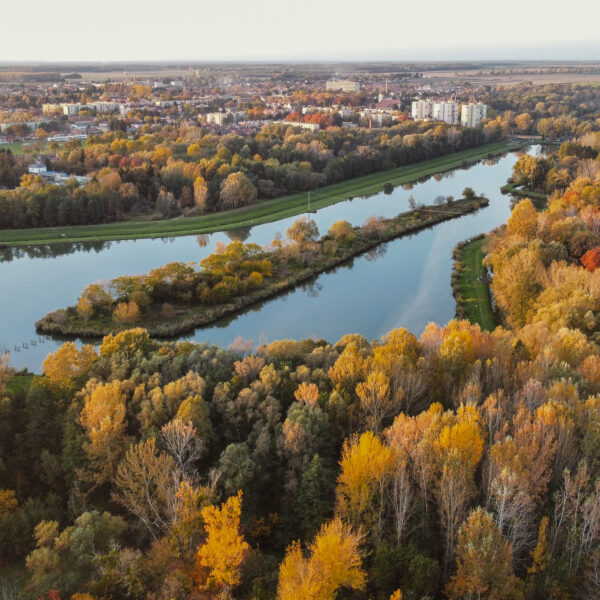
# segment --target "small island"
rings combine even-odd
[[[489,203],[467,188],[462,199],[437,198],[434,205],[416,207],[393,218],[370,217],[362,227],[354,227],[344,219],[333,224],[326,235],[320,237],[315,221],[300,218],[287,230],[285,240],[279,236],[267,247],[234,241],[227,245],[219,243],[215,252],[202,260],[198,269],[194,263],[170,263],[143,275],[117,277],[109,281],[90,284],[84,289],[75,306],[50,312],[36,323],[38,333],[71,337],[96,338],[130,328],[133,324],[146,328],[151,335],[161,337],[175,336],[212,323],[221,318],[242,310],[251,305],[275,296],[323,272],[333,268],[387,241],[475,211]]]

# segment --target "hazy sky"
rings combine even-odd
[[[482,0],[427,0],[423,1],[391,0],[223,0],[102,0],[87,2],[80,0],[2,0],[2,31],[0,35],[0,61],[67,61],[163,60],[182,59],[192,60],[385,59],[393,60],[464,59],[600,59],[600,0],[505,0],[499,3]]]

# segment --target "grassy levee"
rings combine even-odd
[[[457,317],[468,320],[472,323],[479,324],[482,329],[492,331],[496,324],[488,284],[485,278],[486,272],[482,262],[485,255],[483,248],[485,241],[485,237],[481,235],[456,245],[454,252],[454,267],[452,277],[452,288],[456,303],[456,311]]]
[[[501,187],[501,192],[504,194],[511,194],[511,195],[525,198],[529,198],[533,200],[539,200],[544,201],[548,199],[548,195],[544,193],[532,191],[525,188],[521,187],[517,184],[513,182],[510,182]]]
[[[193,217],[154,221],[128,221],[96,225],[4,230],[0,230],[0,245],[11,246],[33,244],[45,244],[69,241],[99,241],[192,235],[257,225],[301,214],[307,210],[307,192],[302,192],[259,202],[248,207]],[[311,195],[311,209],[316,210],[350,198],[381,191],[387,182],[398,185],[414,182],[423,177],[429,176],[474,162],[491,155],[498,155],[516,148],[515,144],[506,140],[460,152],[323,187]]]

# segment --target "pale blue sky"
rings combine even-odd
[[[320,60],[357,59],[419,60],[442,59],[567,59],[600,60],[600,1],[593,0],[505,0],[501,3],[478,0],[453,1],[357,0],[227,0],[220,2],[201,0],[101,0],[92,3],[79,0],[2,0],[2,32],[0,36],[0,61],[66,61],[167,60],[263,60],[316,59]]]

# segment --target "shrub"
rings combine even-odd
[[[131,301],[126,303],[124,302],[118,304],[113,313],[114,320],[120,323],[131,324],[137,322],[140,316],[140,310],[136,302]]]

